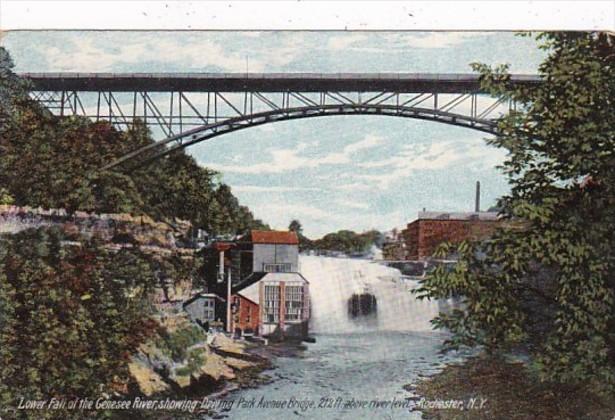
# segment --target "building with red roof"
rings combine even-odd
[[[298,237],[295,231],[272,231],[256,230],[252,230],[248,236],[249,240],[252,244],[275,244],[296,245],[300,244],[299,243]]]
[[[295,337],[306,337],[309,317],[309,293],[308,282],[299,272],[298,249],[299,242],[297,234],[291,231],[275,231],[254,230],[233,241],[215,242],[206,249],[207,284],[210,291],[214,291],[221,296],[226,296],[226,282],[218,282],[220,255],[224,252],[224,270],[231,273],[232,289],[230,302],[232,305],[231,330],[237,333],[252,333],[264,336]]]

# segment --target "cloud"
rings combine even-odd
[[[436,49],[454,47],[478,37],[482,37],[489,36],[489,33],[481,32],[455,32],[446,31],[442,32],[413,33],[397,33],[383,34],[387,42],[387,49],[392,48],[406,48],[404,49],[413,48]]]
[[[370,185],[365,183],[351,182],[352,183],[335,184],[333,187],[334,190],[353,192],[354,191],[365,191],[372,190],[375,188],[374,187]]]
[[[283,66],[294,60],[296,56],[303,53],[301,37],[293,36],[285,37],[281,42],[273,44],[268,48],[253,50],[246,46],[231,52],[222,40],[212,40],[199,35],[176,36],[175,34],[132,34],[119,42],[113,42],[113,39],[96,39],[89,34],[75,33],[68,35],[61,47],[42,44],[35,47],[46,59],[48,71],[64,71],[99,72],[112,71],[123,65],[137,65],[144,62],[158,62],[166,66],[179,66],[186,69],[199,70],[204,68],[217,67],[228,72],[245,72],[248,64],[250,72],[264,72],[268,66]],[[257,39],[255,33],[241,32],[233,35],[249,39]]]
[[[373,34],[359,33],[329,34],[315,42],[314,35],[298,32],[289,32],[278,35],[264,36],[262,32],[235,32],[231,34],[173,33],[109,33],[67,32],[53,42],[42,42],[33,44],[31,48],[44,57],[49,71],[107,72],[125,66],[137,66],[141,63],[160,63],[160,67],[171,67],[198,71],[204,69],[218,68],[227,72],[245,72],[248,63],[250,72],[263,72],[270,68],[281,68],[295,62],[301,57],[309,57],[311,51],[327,51],[333,54],[343,50],[384,54],[410,51],[414,48],[429,49],[451,48],[477,37],[492,36],[488,33],[471,32],[383,33]]]
[[[454,32],[446,31],[444,32],[400,33],[393,32],[389,33],[376,34],[369,38],[362,34],[347,34],[331,37],[328,41],[326,45],[320,48],[321,50],[336,51],[340,50],[375,53],[398,53],[415,49],[437,49],[452,48],[476,38],[489,36],[492,34],[485,32]]]
[[[354,209],[366,210],[370,207],[368,203],[355,201],[354,200],[336,199],[335,203],[341,206]]]
[[[288,192],[309,191],[318,192],[323,190],[321,188],[311,187],[296,187],[274,186],[245,185],[234,185],[232,188],[233,192],[245,192],[249,193],[252,192],[259,193],[264,192],[281,193]]]
[[[353,45],[364,41],[368,39],[366,35],[355,33],[350,34],[346,34],[334,36],[330,37],[327,43],[326,49],[333,51],[343,50]]]
[[[377,169],[380,173],[357,174],[354,177],[370,183],[378,188],[389,189],[398,181],[409,176],[418,171],[431,170],[443,170],[458,165],[471,165],[475,169],[491,168],[502,162],[504,156],[504,152],[495,148],[487,149],[482,141],[473,138],[462,140],[434,142],[427,146],[406,145],[398,154],[382,160],[358,163],[358,166],[369,170]]]
[[[342,151],[330,153],[324,156],[308,157],[301,154],[309,145],[306,143],[300,143],[296,148],[290,149],[274,149],[269,151],[272,159],[268,162],[249,165],[233,165],[219,164],[214,162],[202,164],[220,172],[250,174],[279,173],[303,169],[313,169],[325,165],[337,165],[351,163],[353,155],[361,151],[370,149],[382,144],[383,138],[368,134],[363,139],[345,146]]]
[[[289,223],[292,219],[298,219],[307,225],[316,226],[333,222],[339,218],[339,214],[332,213],[313,205],[289,202],[288,200],[279,201],[266,200],[268,201],[253,203],[249,206],[255,215],[275,224],[273,227],[278,228],[286,228],[285,223]]]
[[[316,204],[295,203],[286,201],[270,201],[250,204],[251,209],[257,217],[272,223],[272,227],[276,229],[285,229],[291,220],[298,219],[308,231],[307,234],[314,239],[322,236],[327,233],[343,229],[362,231],[374,228],[384,230],[406,222],[402,211],[398,210],[386,213],[374,214],[360,211],[356,208],[339,205],[327,206],[328,211]]]

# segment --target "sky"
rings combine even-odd
[[[505,152],[485,144],[486,134],[474,130],[426,121],[379,116],[330,116],[272,123],[221,136],[186,149],[200,164],[219,171],[221,180],[230,185],[234,194],[260,218],[275,228],[285,229],[293,218],[300,220],[306,235],[314,238],[342,229],[362,231],[374,228],[384,231],[403,227],[416,218],[419,211],[473,211],[475,182],[481,181],[482,209],[486,209],[509,190],[506,179],[496,167],[505,159]],[[512,73],[535,73],[544,55],[532,38],[501,32],[314,32],[301,31],[241,32],[149,32],[18,31],[5,33],[0,41],[12,54],[16,72],[189,72],[345,72],[471,73],[470,63],[509,64]]]

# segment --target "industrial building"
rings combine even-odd
[[[307,336],[309,316],[309,282],[299,273],[298,250],[298,238],[295,232],[283,231],[267,231],[253,230],[247,234],[231,241],[214,241],[205,250],[205,255],[207,271],[205,275],[209,291],[227,299],[230,305],[227,309],[226,325],[229,332],[247,335],[252,334],[271,337],[293,337],[302,338]]]

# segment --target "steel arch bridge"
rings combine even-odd
[[[513,102],[491,97],[481,90],[479,76],[471,74],[412,74],[408,73],[366,74],[272,73],[266,74],[168,73],[154,74],[132,73],[27,73],[20,75],[31,81],[31,96],[58,116],[82,115],[97,121],[106,119],[120,129],[129,127],[139,121],[153,127],[159,132],[161,140],[136,150],[106,165],[103,169],[109,169],[125,163],[136,166],[200,142],[228,133],[272,122],[335,115],[378,115],[420,119],[464,127],[495,135],[497,128],[496,119],[518,106]],[[540,83],[539,77],[534,75],[512,75],[511,82],[517,85],[533,86]]]

